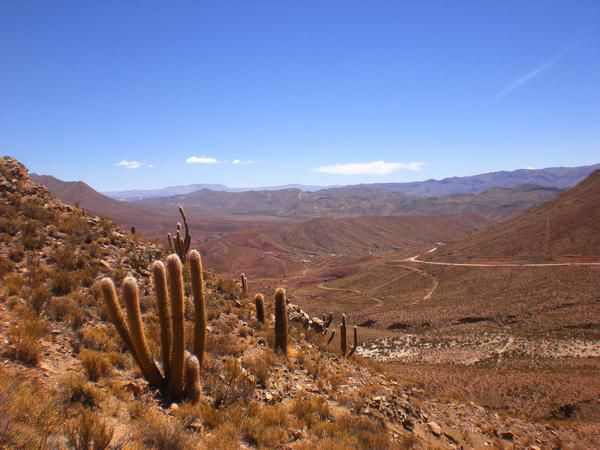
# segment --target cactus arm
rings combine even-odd
[[[196,356],[188,353],[185,362],[185,397],[190,403],[195,404],[200,400],[201,394],[200,369],[200,364]]]
[[[101,290],[110,319],[125,345],[132,355],[138,366],[141,366],[139,359],[134,346],[121,308],[118,302],[116,291],[113,281],[109,278],[103,278],[100,283]]]
[[[181,399],[183,391],[184,351],[185,342],[183,317],[184,309],[184,298],[182,268],[181,262],[179,258],[176,254],[172,254],[167,259],[168,284],[169,294],[171,304],[172,324],[172,334],[173,338],[172,342],[171,361],[170,365],[171,377],[169,381],[169,385],[171,397],[175,400]]]
[[[207,319],[206,314],[205,297],[202,262],[199,251],[194,250],[189,253],[189,261],[191,277],[192,291],[194,303],[194,319],[195,323],[194,330],[194,353],[198,359],[200,367],[202,366],[206,340],[206,327]]]
[[[356,352],[358,345],[357,327],[355,326],[354,325],[353,332],[353,347],[350,352],[349,351],[348,357],[350,357]]]
[[[163,370],[166,381],[168,384],[170,377],[171,348],[172,342],[172,328],[171,324],[168,297],[166,272],[164,264],[160,261],[155,261],[152,266],[152,276],[156,298],[160,327],[161,351],[161,355],[163,363]]]
[[[121,288],[121,294],[126,306],[128,322],[132,342],[138,356],[142,372],[150,384],[155,386],[162,387],[164,380],[156,364],[152,358],[147,344],[141,318],[138,290],[136,280],[131,277],[127,277],[124,281]]]

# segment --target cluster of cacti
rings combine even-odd
[[[264,324],[265,322],[264,296],[260,293],[258,293],[257,295],[256,293],[254,300],[255,300],[256,314],[256,320],[260,323]]]
[[[248,283],[246,275],[243,273],[242,272],[241,277],[242,297],[244,298],[248,296]]]
[[[287,355],[288,327],[288,318],[287,305],[285,291],[283,288],[277,288],[275,295],[275,349],[282,351],[284,355]]]
[[[176,253],[184,266],[187,262],[187,257],[191,243],[191,237],[189,232],[189,228],[186,216],[183,207],[179,206],[178,208],[184,224],[185,230],[185,235],[182,237],[182,228],[180,223],[177,223],[177,228],[175,237],[173,238],[169,232],[167,235],[169,248],[171,252]]]
[[[132,354],[142,373],[151,385],[159,388],[173,400],[187,399],[193,402],[197,401],[200,395],[200,372],[206,338],[206,317],[201,258],[199,253],[195,250],[190,253],[190,271],[195,310],[194,355],[185,354],[183,269],[179,256],[174,253],[167,258],[167,268],[160,260],[153,263],[152,272],[161,332],[161,355],[163,363],[162,373],[149,352],[141,319],[137,284],[134,278],[129,277],[124,280],[121,289],[121,295],[125,304],[127,313],[127,323],[119,304],[112,279],[104,278],[101,282],[101,288],[110,318],[126,346]]]
[[[353,347],[348,353],[347,332],[347,326],[346,315],[342,314],[340,325],[340,350],[342,355],[349,357],[353,355],[356,351],[358,346],[358,328],[354,325],[353,332]],[[331,334],[327,341],[327,345],[331,344],[336,334],[336,330],[334,329]],[[330,323],[332,318],[332,314],[328,322]]]

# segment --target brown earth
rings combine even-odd
[[[285,281],[291,301],[305,303],[312,313],[331,310],[347,312],[354,323],[362,314],[378,322],[360,329],[362,357],[343,358],[324,337],[295,324],[291,328],[291,354],[287,360],[272,353],[272,304],[267,302],[268,326],[265,330],[254,321],[253,301],[240,296],[240,287],[230,280],[207,273],[209,328],[208,358],[202,376],[203,397],[198,406],[164,404],[141,378],[107,320],[93,289],[94,278],[109,275],[119,281],[127,274],[133,275],[141,285],[144,318],[153,354],[158,355],[158,334],[147,269],[151,260],[161,256],[160,249],[117,229],[110,221],[87,215],[52,198],[44,188],[29,181],[24,167],[5,157],[0,162],[0,268],[0,338],[5,343],[0,360],[0,447],[66,447],[84,430],[81,417],[92,417],[95,431],[102,425],[113,431],[112,445],[124,448],[377,448],[589,448],[598,447],[595,396],[598,383],[594,377],[596,344],[588,328],[559,328],[549,344],[541,333],[539,346],[502,324],[488,330],[485,322],[456,323],[443,317],[447,308],[423,310],[445,292],[445,283],[460,291],[463,273],[452,286],[452,268],[436,268],[436,273],[404,259],[414,253],[408,251],[383,255],[323,257],[307,265],[286,279],[250,279],[250,291],[269,294]],[[413,360],[393,359],[388,367],[370,362],[386,352],[381,337],[414,339],[408,334],[386,329],[387,314],[414,325],[419,342],[393,345],[392,351],[407,349]],[[555,390],[566,380],[567,369],[571,369],[571,384],[545,402],[531,386],[542,385]],[[471,284],[482,291],[496,284],[507,286],[505,275]],[[36,348],[40,346],[37,363],[25,362],[21,350]],[[535,350],[537,370],[520,356]],[[82,367],[90,357],[109,366]],[[550,359],[543,355],[555,353],[554,347],[570,357]],[[523,403],[534,409],[530,415],[514,410]],[[570,275],[565,278],[565,290],[575,288]],[[492,314],[499,306],[490,300],[486,312]],[[454,343],[446,330],[459,329]],[[556,302],[565,295],[555,284]],[[449,365],[447,355],[463,356]],[[429,332],[422,321],[431,314]],[[480,358],[468,366],[465,356]],[[503,294],[504,290],[492,291],[492,298]],[[39,297],[48,288],[48,297]],[[553,272],[547,283],[557,278]],[[505,406],[512,399],[513,409]]]

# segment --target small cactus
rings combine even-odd
[[[325,316],[324,314],[323,316],[323,320],[325,328],[326,329],[328,329],[330,326],[333,320],[333,312],[330,312],[329,317],[326,321]]]
[[[286,301],[285,290],[282,288],[277,288],[275,295],[275,348],[281,350],[285,356],[287,354],[288,326],[287,301]]]
[[[264,296],[260,293],[259,293],[255,295],[256,317],[257,321],[260,323],[264,324],[265,322]]]
[[[340,346],[342,354],[344,357],[347,353],[347,334],[346,315],[342,313],[342,320],[340,326]]]
[[[246,275],[243,272],[241,275],[242,296],[244,298],[248,296],[248,284]]]

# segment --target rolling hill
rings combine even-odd
[[[597,170],[578,185],[557,197],[504,222],[495,225],[488,229],[477,232],[465,239],[441,248],[432,255],[432,259],[463,258],[482,258],[487,259],[517,257],[526,257],[552,259],[558,257],[573,256],[600,257],[600,170]]]
[[[497,220],[505,219],[518,211],[536,205],[557,195],[562,191],[558,188],[524,185],[513,188],[493,188],[479,194],[464,194],[439,197],[426,197],[412,196],[380,187],[366,185],[322,190],[315,192],[304,192],[297,189],[287,189],[276,191],[251,191],[238,193],[220,192],[204,189],[185,195],[148,199],[134,203],[135,205],[174,208],[178,205],[182,205],[191,213],[199,215],[253,215],[300,218],[311,218],[327,216],[338,217],[409,215],[429,215],[478,214]]]
[[[490,220],[478,215],[449,215],[432,217],[424,216],[396,216],[340,218],[319,218],[296,224],[280,226],[269,230],[244,230],[230,234],[201,246],[207,263],[218,271],[235,273],[241,271],[257,276],[278,276],[288,274],[302,268],[303,264],[331,256],[356,257],[376,255],[413,248],[442,241],[454,240],[489,224]]]

